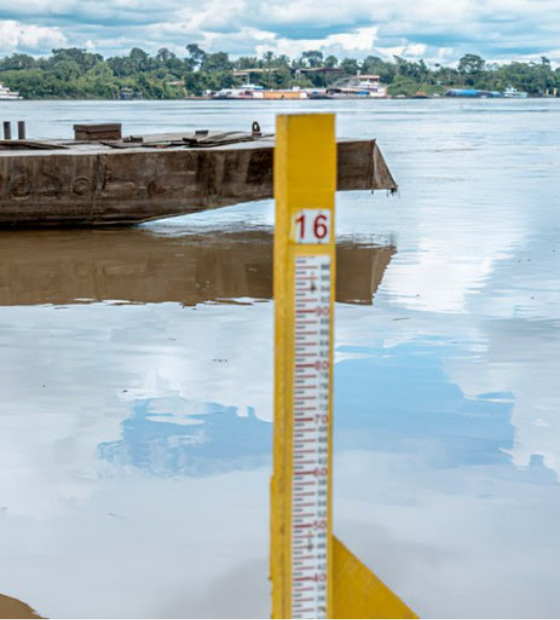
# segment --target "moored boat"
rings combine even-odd
[[[212,95],[212,99],[243,100],[280,100],[287,99],[291,100],[308,99],[307,92],[298,87],[294,87],[290,89],[266,89],[262,86],[251,84],[247,84],[237,88],[233,88],[223,89]]]
[[[381,84],[379,75],[358,75],[340,80],[325,90],[332,98],[387,98],[387,87]]]
[[[8,101],[21,100],[24,98],[16,91],[12,91],[9,87],[5,86],[0,82],[0,101]]]
[[[503,96],[506,98],[526,98],[528,97],[528,93],[524,91],[519,91],[517,88],[510,86],[503,91]]]
[[[445,92],[445,97],[479,98],[499,98],[503,97],[502,93],[496,91],[492,91],[470,88],[472,89],[450,89]]]

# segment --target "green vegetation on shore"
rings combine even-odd
[[[128,55],[103,59],[102,55],[75,48],[55,49],[49,57],[37,58],[24,54],[14,54],[0,60],[0,81],[27,99],[53,98],[68,99],[107,99],[138,97],[149,99],[173,99],[201,95],[206,91],[238,86],[248,79],[267,88],[312,87],[325,87],[340,79],[358,73],[379,75],[391,95],[414,96],[419,90],[429,94],[441,94],[448,88],[472,88],[501,91],[512,86],[536,96],[542,96],[560,87],[560,68],[553,69],[549,60],[542,56],[540,63],[513,62],[501,65],[487,62],[475,54],[466,54],[454,68],[436,64],[430,68],[424,61],[409,61],[396,56],[390,62],[371,55],[360,61],[352,58],[339,59],[313,50],[304,52],[296,59],[267,52],[262,58],[246,57],[231,59],[226,52],[207,53],[195,44],[186,45],[186,58],[181,58],[166,48],[161,48],[154,57],[139,48],[133,48]],[[235,73],[249,69],[257,69],[244,77]]]

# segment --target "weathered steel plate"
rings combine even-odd
[[[0,152],[0,227],[91,226],[129,224],[271,198],[274,137],[253,137],[249,134],[211,132],[204,137],[207,142],[218,146],[205,146],[202,139],[197,143],[196,133],[142,136],[142,142],[84,143],[69,141],[34,142],[28,149],[16,142],[3,142]],[[374,140],[338,140],[338,187],[339,191],[383,189],[393,191],[397,186]]]

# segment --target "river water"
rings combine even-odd
[[[253,120],[272,131],[275,112],[336,111],[338,135],[376,137],[401,190],[397,197],[357,192],[338,195],[339,278],[336,310],[334,530],[338,536],[422,617],[558,617],[560,606],[557,567],[560,550],[560,383],[558,379],[560,352],[560,104],[552,100],[498,101],[417,101],[363,102],[12,102],[0,106],[1,119],[26,120],[30,137],[71,137],[73,122],[122,121],[126,133],[202,128],[249,129]],[[2,232],[0,242],[0,592],[27,602],[45,617],[269,617],[268,514],[272,416],[272,201],[264,201],[150,224],[124,231]]]

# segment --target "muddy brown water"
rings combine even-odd
[[[267,300],[272,299],[272,235],[270,230],[228,231],[217,230],[178,236],[164,236],[137,229],[113,229],[92,231],[20,231],[16,234],[0,233],[0,306],[66,305],[106,302],[114,304],[139,304],[175,302],[188,307],[213,302],[233,305],[238,299]],[[371,304],[373,295],[394,252],[394,247],[359,245],[348,242],[340,244],[337,252],[339,275],[336,300],[347,303]],[[21,601],[0,594],[0,618],[41,618],[33,609]]]
[[[399,197],[365,193],[339,194],[337,206],[339,270],[336,312],[334,439],[334,529],[338,537],[397,592],[420,616],[442,618],[479,617],[558,617],[557,562],[560,551],[560,394],[557,369],[560,356],[560,225],[557,189],[560,185],[560,106],[557,100],[441,101],[319,102],[233,105],[223,102],[6,102],[1,110],[27,121],[30,137],[70,136],[72,122],[122,121],[128,133],[212,127],[243,130],[256,120],[270,132],[277,111],[336,110],[339,135],[376,137],[401,189]],[[268,574],[268,516],[272,409],[273,315],[270,266],[273,204],[265,201],[121,231],[0,234],[0,593],[31,605],[43,617],[268,617],[270,613]]]

